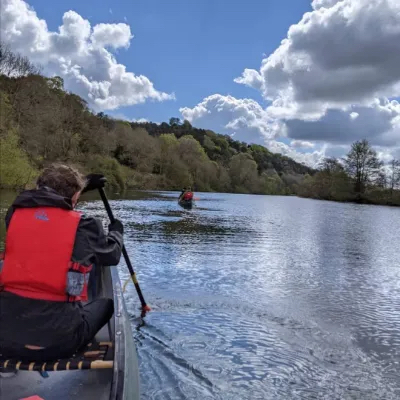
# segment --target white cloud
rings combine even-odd
[[[222,129],[221,133],[235,134],[235,139],[251,142],[260,142],[261,138],[266,139],[273,139],[278,133],[278,127],[274,121],[269,117],[264,109],[255,101],[251,99],[238,99],[231,96],[226,96],[215,94],[206,98],[200,103],[192,108],[185,107],[180,109],[182,116],[190,122],[195,122],[197,126],[206,128],[212,126]]]
[[[325,8],[330,8],[342,0],[313,0],[312,3],[312,7],[316,10],[317,10],[324,7]]]
[[[327,145],[322,146],[317,150],[312,151],[314,152],[298,152],[291,144],[290,146],[280,141],[274,140],[270,141],[266,141],[265,145],[271,152],[278,153],[282,154],[291,158],[300,163],[316,168],[324,158],[327,150]]]
[[[355,112],[352,112],[349,114],[351,119],[355,119],[359,117],[359,113]]]
[[[272,151],[282,153],[300,162],[304,162],[312,166],[317,165],[326,154],[330,156],[342,156],[348,149],[352,141],[366,138],[370,140],[371,144],[379,149],[383,159],[400,147],[400,102],[384,100],[375,101],[368,106],[354,106],[345,111],[341,110],[330,110],[320,119],[316,121],[310,121],[298,119],[286,120],[271,119],[268,112],[252,99],[239,99],[229,96],[215,94],[206,98],[200,103],[192,108],[185,107],[180,109],[183,117],[198,127],[213,129],[220,133],[232,135],[234,139],[251,143],[265,144]],[[281,138],[291,138],[290,145],[280,142]]]
[[[130,44],[130,40],[134,37],[131,34],[130,27],[126,24],[122,23],[114,24],[107,24],[101,23],[94,26],[93,31],[91,38],[92,43],[96,46],[101,47],[105,47],[109,46],[115,49],[125,47],[123,48],[128,48]]]
[[[323,141],[333,143],[349,143],[355,140],[366,138],[374,145],[382,145],[391,146],[400,145],[400,104],[396,101],[389,101],[385,99],[375,100],[370,104],[366,106],[351,106],[346,110],[334,109],[330,109],[319,119],[315,121],[310,121],[299,119],[293,119],[284,121],[287,129],[286,133],[288,137],[299,140],[304,140]]]
[[[265,110],[255,101],[251,99],[237,99],[231,96],[224,96],[217,94],[205,98],[201,103],[192,108],[185,107],[180,109],[183,117],[199,127],[214,129],[219,133],[231,135],[236,140],[266,145],[270,151],[280,153],[292,158],[301,163],[304,163],[308,165],[315,166],[320,162],[324,155],[325,147],[321,146],[319,150],[307,153],[299,152],[295,148],[301,148],[308,150],[315,147],[312,143],[304,141],[292,141],[291,147],[276,139],[281,136],[285,136],[285,126],[278,121],[269,118]]]
[[[259,71],[246,69],[236,81],[261,91],[266,99],[272,102],[268,110],[270,115],[277,118],[319,119],[327,109],[342,108],[354,103],[362,105],[377,97],[391,97],[400,96],[400,22],[400,0],[345,0],[339,1],[315,0],[313,3],[314,11],[305,14],[299,23],[291,26],[286,39],[282,43],[271,55],[263,60]]]
[[[161,92],[155,89],[153,83],[145,76],[126,71],[126,67],[118,63],[109,49],[128,48],[132,37],[130,27],[126,24],[98,24],[92,28],[89,21],[84,19],[74,11],[69,11],[64,14],[62,24],[57,32],[49,31],[46,22],[38,17],[35,11],[25,2],[21,0],[1,0],[0,11],[0,36],[3,41],[11,46],[13,50],[27,56],[34,62],[41,64],[47,74],[58,74],[64,78],[66,88],[80,95],[87,100],[92,107],[98,111],[103,110],[110,110],[151,100],[161,101],[173,99],[174,95]]]
[[[139,119],[129,117],[124,114],[120,112],[112,112],[108,115],[112,118],[116,120],[141,123],[149,122],[150,121],[144,118],[137,118]]]
[[[270,149],[313,164],[324,155],[341,156],[347,152],[350,142],[367,137],[384,161],[400,153],[400,104],[392,98],[400,97],[400,0],[313,0],[313,11],[305,13],[300,22],[290,27],[287,36],[272,54],[263,59],[259,71],[247,68],[235,81],[260,91],[268,103],[265,109],[252,100],[233,99],[219,95],[210,96],[192,109],[183,109],[185,113],[200,123],[210,123],[217,132],[220,125],[226,131],[235,131],[244,140],[254,140],[257,132]],[[238,118],[235,104],[242,105],[252,101],[252,107],[258,111],[249,113],[247,106]],[[225,106],[222,111],[209,99],[224,99]],[[292,139],[288,145],[279,140],[280,136]]]
[[[290,146],[294,148],[307,149],[313,149],[315,146],[315,144],[311,142],[307,141],[297,140],[293,140],[290,142]]]

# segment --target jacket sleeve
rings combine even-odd
[[[101,221],[91,217],[82,216],[81,220],[78,227],[73,254],[72,257],[74,260],[84,264],[93,263],[100,266],[114,266],[118,264],[121,258],[123,243],[123,238],[122,234],[116,231],[110,231],[107,235],[104,231]]]
[[[6,214],[5,219],[6,229],[8,229],[11,219],[12,216],[14,212],[14,207],[12,206],[10,206]]]

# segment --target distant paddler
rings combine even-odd
[[[184,208],[191,209],[193,204],[193,193],[190,186],[186,189],[184,189],[182,190],[178,200],[178,204],[182,207]]]
[[[180,196],[178,201],[189,201],[193,200],[193,193],[190,186],[186,189],[182,189]]]

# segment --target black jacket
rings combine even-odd
[[[28,299],[3,291],[0,295],[0,344],[7,345],[13,344],[18,345],[30,344],[45,347],[52,346],[73,340],[79,336],[83,321],[81,315],[81,303],[54,302],[41,300]],[[110,231],[107,236],[103,229],[101,221],[94,218],[83,215],[78,226],[72,257],[73,261],[88,265],[93,263],[96,267],[118,265],[121,256],[123,241],[122,234],[117,231]],[[22,192],[16,199],[9,209],[6,215],[6,229],[8,227],[15,209],[20,208],[45,207],[56,207],[72,211],[72,205],[70,200],[61,196],[51,189],[42,188]]]

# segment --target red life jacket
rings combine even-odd
[[[71,258],[75,241],[76,233],[81,216],[78,212],[51,207],[42,207],[38,208],[24,208],[16,209],[12,216],[7,232],[5,246],[6,244],[2,268],[0,267],[0,289],[27,298],[66,302],[71,301],[87,300],[87,283],[92,265],[86,266],[72,262]]]
[[[186,192],[183,197],[184,200],[191,200],[193,197],[193,192]]]

